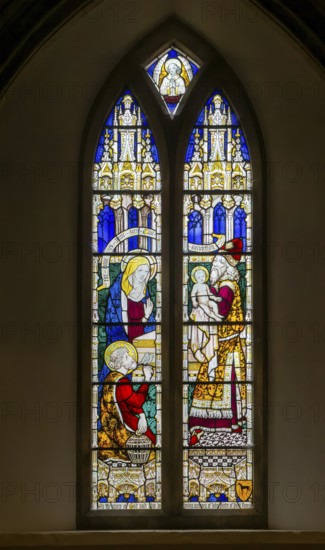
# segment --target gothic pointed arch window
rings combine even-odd
[[[93,109],[84,141],[82,179],[84,187],[81,223],[84,244],[92,239],[91,254],[81,253],[83,277],[81,311],[83,326],[80,338],[80,420],[78,522],[81,527],[120,528],[173,528],[258,527],[265,526],[265,456],[263,398],[265,389],[263,343],[263,273],[260,253],[262,242],[262,145],[257,121],[240,82],[213,48],[173,19],[135,48],[105,85]]]

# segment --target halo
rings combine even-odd
[[[112,353],[117,349],[119,349],[123,348],[127,350],[129,355],[137,362],[138,358],[137,352],[134,346],[128,342],[124,341],[116,341],[108,346],[105,351],[104,354],[104,359],[107,366],[109,367],[110,358]]]
[[[168,67],[172,64],[174,64],[179,67],[180,71],[182,68],[182,64],[179,59],[175,58],[169,58],[165,63],[166,70],[168,70]]]
[[[136,257],[144,257],[148,260],[150,267],[150,280],[156,275],[157,271],[157,263],[155,257],[152,256],[144,253],[146,253],[146,251],[142,249],[137,249],[133,251],[140,254],[136,254],[128,255],[129,256],[124,256],[121,261],[121,272],[124,272],[127,265],[130,260]]]
[[[206,278],[205,282],[207,282],[209,278],[210,275],[209,272],[206,267],[199,265],[195,267],[194,267],[191,273],[191,278],[194,283],[196,283],[197,282],[194,276],[197,271],[201,270],[206,273],[207,278]]]

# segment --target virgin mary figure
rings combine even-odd
[[[153,277],[154,270],[146,256],[133,256],[128,259],[127,264],[124,259],[121,265],[122,271],[115,279],[109,290],[105,320],[106,320],[107,345],[117,340],[129,341],[131,344],[134,339],[144,334],[155,330],[155,318],[153,312],[153,303],[150,296],[148,288],[148,280]]]

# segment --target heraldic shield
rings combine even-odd
[[[252,480],[237,480],[236,483],[236,492],[239,498],[244,502],[248,500],[252,492],[253,487],[253,483]]]

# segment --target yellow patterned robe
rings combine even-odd
[[[99,450],[99,459],[104,460],[109,458],[119,460],[129,460],[127,453],[119,448],[125,447],[127,440],[133,433],[126,428],[122,420],[121,414],[117,405],[115,393],[117,384],[103,385],[103,394],[100,406],[100,416],[103,429],[98,431],[98,446],[101,448],[106,447],[112,447],[112,449],[103,449]],[[124,375],[117,372],[111,372],[106,378],[105,383],[110,382],[117,383]]]
[[[218,341],[218,361],[217,368],[214,370],[215,376],[213,381],[209,381],[208,370],[208,363],[202,363],[199,370],[197,378],[197,382],[210,382],[207,384],[196,384],[194,392],[192,406],[190,412],[191,422],[192,428],[195,424],[195,418],[199,419],[196,426],[200,426],[199,418],[209,419],[227,419],[231,420],[233,416],[231,389],[232,384],[222,384],[217,382],[231,382],[233,367],[235,371],[236,382],[245,380],[246,372],[246,363],[240,335],[245,326],[242,324],[243,318],[243,313],[239,286],[236,281],[224,280],[219,285],[219,292],[222,287],[229,287],[233,293],[233,300],[228,314],[225,321],[237,323],[233,325],[223,324],[219,325],[217,329]],[[237,417],[242,416],[242,406],[245,405],[246,393],[246,386],[243,384],[236,388]],[[205,422],[203,426],[208,428],[208,422]],[[211,429],[216,427],[211,421]]]

